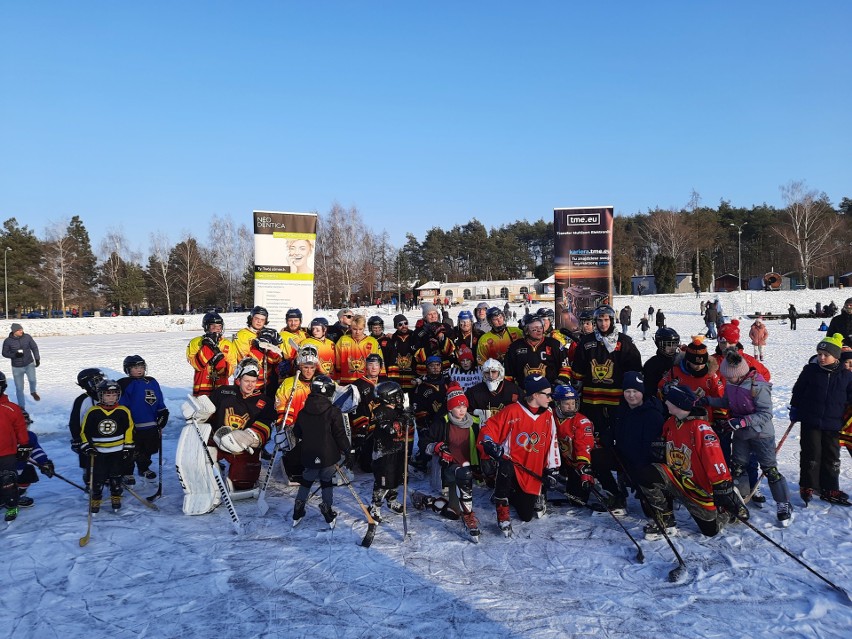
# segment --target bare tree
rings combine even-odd
[[[139,254],[130,249],[127,239],[121,231],[110,229],[100,244],[100,252],[102,257],[101,270],[101,287],[112,299],[117,308],[113,309],[119,315],[123,313],[122,302],[133,302],[136,296],[137,281],[128,280],[128,265],[138,267]],[[131,269],[134,274],[135,270]]]
[[[808,189],[804,181],[792,181],[779,189],[786,204],[786,218],[779,227],[775,229],[784,242],[793,248],[797,255],[806,289],[809,285],[809,277],[814,261],[817,256],[821,259],[827,257],[836,249],[828,242],[840,225],[840,220],[825,196]]]
[[[241,244],[240,234],[232,218],[222,218],[214,216],[209,228],[209,238],[208,251],[212,261],[221,277],[224,288],[228,310],[232,309],[236,292],[247,267],[244,248]]]
[[[181,242],[172,249],[170,258],[171,266],[174,270],[177,280],[177,285],[184,299],[184,312],[188,312],[192,308],[191,301],[192,297],[206,290],[213,276],[212,270],[197,241],[188,231],[184,231]]]
[[[167,314],[171,315],[172,311],[171,302],[171,268],[170,259],[171,245],[169,240],[165,233],[161,231],[150,235],[150,245],[149,276],[154,286],[163,296],[166,302],[167,310]]]
[[[678,261],[689,247],[689,230],[684,216],[672,210],[657,209],[650,212],[645,224],[639,228],[644,240],[656,248],[657,252],[661,253]]]
[[[346,210],[335,202],[330,211],[319,219],[320,228],[316,248],[316,280],[323,289],[323,293],[331,306],[340,299],[348,301],[356,290],[361,290],[366,278],[363,273],[365,249],[367,230],[357,209],[353,206]]]
[[[69,224],[67,219],[53,224],[47,229],[44,247],[44,266],[43,275],[44,279],[59,297],[61,310],[64,318],[66,315],[66,291],[75,265],[76,251],[76,241],[68,232]]]

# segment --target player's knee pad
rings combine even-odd
[[[458,466],[455,470],[455,475],[456,483],[460,485],[468,485],[472,484],[473,474],[472,470],[470,466]]]
[[[773,466],[766,469],[765,473],[770,484],[776,483],[784,479],[783,475],[778,471],[777,467]]]
[[[731,476],[735,479],[742,476],[745,471],[744,467],[739,464],[733,464],[731,467]]]
[[[17,481],[17,476],[15,470],[4,470],[0,472],[0,487],[7,490],[12,488],[16,485]]]

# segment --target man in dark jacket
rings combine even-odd
[[[2,355],[11,360],[12,369],[16,390],[17,402],[21,409],[25,410],[24,376],[28,380],[31,396],[35,401],[39,401],[40,397],[36,390],[36,377],[35,370],[40,364],[40,356],[38,348],[34,340],[29,334],[25,334],[22,326],[17,323],[13,323],[8,337],[4,340],[2,348]]]
[[[797,310],[793,304],[790,304],[788,310],[788,317],[790,325],[790,330],[797,330],[796,324],[798,316]]]
[[[309,394],[295,421],[294,434],[301,439],[302,463],[304,467],[293,511],[293,527],[300,523],[305,514],[305,507],[311,487],[318,478],[321,486],[322,501],[319,508],[330,528],[334,527],[337,514],[332,508],[333,502],[333,479],[338,461],[344,458],[350,446],[340,409],[332,404],[331,400],[335,391],[335,384],[328,376],[320,375],[312,379]]]
[[[840,313],[832,318],[828,328],[827,335],[831,335],[838,333],[842,335],[845,346],[852,347],[852,296],[845,301]]]

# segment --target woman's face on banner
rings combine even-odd
[[[298,270],[304,269],[308,267],[308,261],[311,251],[311,247],[308,241],[304,240],[294,240],[289,243],[288,250],[288,255],[291,265]]]

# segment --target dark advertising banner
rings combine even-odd
[[[554,233],[555,299],[558,325],[565,325],[584,310],[593,309],[602,304],[612,304],[612,238],[613,206],[561,208],[554,209]]]

